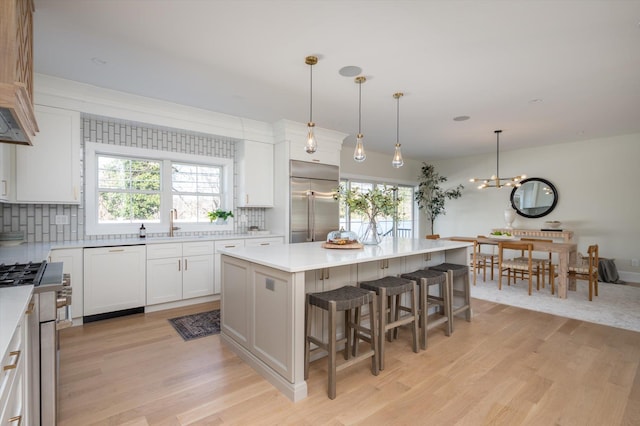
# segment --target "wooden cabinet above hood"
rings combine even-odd
[[[38,130],[33,107],[33,19],[34,5],[32,0],[1,0],[0,5],[0,142],[6,142],[27,145],[32,145],[32,140]]]

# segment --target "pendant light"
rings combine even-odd
[[[358,133],[356,137],[356,145],[354,153],[354,160],[357,162],[362,162],[366,159],[366,155],[363,144],[363,135],[361,132],[361,88],[363,83],[366,82],[366,77],[362,76],[355,77],[355,81],[359,86],[359,96],[358,119]]]
[[[310,118],[308,124],[308,134],[307,141],[305,145],[305,149],[307,153],[312,154],[316,152],[317,148],[317,144],[316,139],[314,133],[314,128],[315,124],[312,118],[312,104],[313,84],[312,69],[314,65],[318,63],[318,58],[315,56],[307,56],[305,59],[305,63],[310,66],[310,106],[309,110],[310,114]]]
[[[398,168],[402,167],[404,163],[401,152],[401,145],[399,142],[399,99],[403,96],[403,92],[396,92],[393,96],[397,101],[397,115],[396,120],[397,124],[396,135],[396,141],[394,155],[392,161],[392,165],[394,168]]]
[[[493,188],[500,188],[504,186],[511,187],[518,187],[521,185],[520,181],[526,178],[526,175],[520,175],[512,177],[506,178],[501,178],[499,174],[499,136],[502,130],[495,130],[494,132],[496,135],[496,174],[486,179],[474,178],[470,179],[470,182],[478,182],[482,181],[482,184],[478,186],[478,189]]]

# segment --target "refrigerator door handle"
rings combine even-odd
[[[315,193],[312,191],[310,191],[308,199],[309,199],[309,214],[310,218],[309,225],[309,241],[315,241]]]
[[[312,212],[313,206],[312,192],[307,190],[307,242],[313,241],[313,216]]]

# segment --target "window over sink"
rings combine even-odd
[[[212,231],[207,213],[220,208],[233,210],[233,159],[197,156],[188,154],[86,142],[86,193],[86,231],[87,235],[136,234],[142,222],[149,233],[168,233],[170,209],[176,209],[178,213],[175,221],[183,232]],[[233,228],[233,223],[215,226],[216,232]]]

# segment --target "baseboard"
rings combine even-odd
[[[618,271],[619,278],[624,281],[636,283],[640,283],[640,273],[636,272],[624,271]]]

